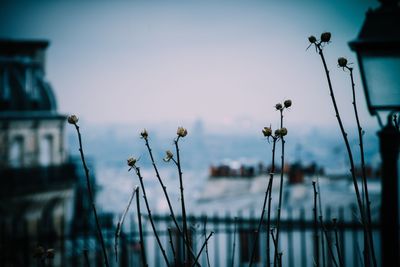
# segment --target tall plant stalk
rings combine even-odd
[[[280,179],[279,198],[277,214],[276,233],[276,247],[274,261],[274,266],[276,266],[276,263],[278,259],[279,247],[279,242],[280,226],[281,210],[282,204],[283,186],[284,166],[284,155],[285,149],[284,151],[285,145],[285,141],[283,135],[281,137],[281,172]],[[283,107],[279,110],[280,112],[280,127],[282,130],[283,126],[283,112],[284,108]]]
[[[335,237],[335,244],[337,253],[340,266],[341,267],[345,266],[344,265],[339,243],[338,229],[337,226],[337,219],[335,218],[334,217],[333,222]]]
[[[206,232],[207,222],[207,217],[206,215],[204,222],[203,233],[206,244],[205,242],[205,250],[206,254],[207,266],[210,267],[210,262],[208,250],[208,242],[206,242],[207,240]]]
[[[194,264],[193,262],[192,267],[197,265],[198,261],[199,258],[206,245],[208,242],[208,241],[214,233],[215,232],[211,232],[206,239],[201,248],[198,254],[195,259]]]
[[[79,128],[78,124],[77,126],[78,118],[74,115],[72,115],[68,117],[68,121],[69,123],[74,125],[77,132],[79,143],[79,150],[83,166],[85,173],[87,188],[88,194],[89,196],[89,200],[91,204],[95,220],[97,232],[98,232],[98,237],[100,241],[104,258],[104,262],[106,267],[110,266],[109,265],[107,253],[103,236],[101,229],[100,223],[98,217],[94,199],[90,181],[89,170],[86,163],[83,150],[81,134]]]
[[[367,229],[364,209],[357,181],[357,177],[356,177],[354,160],[348,139],[347,134],[345,131],[339,112],[336,101],[330,76],[329,72],[324,55],[322,43],[328,43],[330,39],[330,32],[329,37],[324,40],[318,41],[313,40],[312,44],[314,44],[321,59],[326,76],[328,84],[330,94],[332,102],[341,133],[344,141],[349,159],[350,165],[350,170],[351,174],[356,195],[357,202],[359,209],[361,217],[362,225],[364,228],[364,239],[368,239]],[[369,267],[369,251],[368,246],[364,246],[364,256],[365,264]],[[311,43],[311,37],[309,37]],[[329,34],[325,33],[323,34]]]
[[[313,210],[314,224],[314,254],[315,266],[318,267],[320,266],[319,251],[319,235],[318,226],[317,207],[317,195],[318,193],[316,189],[316,183],[314,180],[312,183],[313,187],[314,197],[314,206]]]
[[[161,178],[159,171],[155,162],[151,147],[150,146],[148,139],[148,134],[146,130],[144,130],[141,134],[143,139],[145,140],[145,144],[149,154],[152,164],[154,170],[156,174],[157,179],[162,189],[168,205],[170,213],[170,216],[173,221],[176,228],[179,234],[182,238],[186,247],[186,248],[192,256],[194,259],[195,255],[185,234],[180,227],[175,215],[166,187]]]
[[[142,262],[143,266],[147,267],[148,266],[145,253],[144,242],[142,226],[141,215],[140,205],[139,192],[139,187],[136,187],[136,201],[137,215],[139,228],[140,244],[141,250],[141,254]]]
[[[249,266],[250,267],[253,265],[253,262],[258,241],[258,238],[260,231],[262,223],[263,222],[265,213],[267,200],[270,193],[272,189],[272,184],[275,168],[275,150],[277,138],[278,137],[272,136],[273,141],[272,154],[272,164],[270,172],[270,177],[268,185],[266,190],[262,208],[262,210],[257,229],[255,235],[256,233],[253,243],[251,256]],[[268,237],[267,244],[267,257],[269,253],[269,239]],[[270,214],[270,208],[268,211],[268,218]],[[268,227],[267,232],[268,233],[269,232],[269,228]]]
[[[154,232],[156,239],[157,242],[164,258],[166,266],[170,266],[165,250],[162,245],[161,241],[154,223],[150,207],[148,201],[143,181],[143,178],[140,171],[140,169],[141,168],[137,167],[134,163],[129,165],[132,167],[135,171],[137,176],[138,176],[143,194],[143,199],[144,197],[146,207],[153,232]],[[129,160],[128,159],[128,164],[129,164]]]
[[[181,136],[178,136],[174,141],[176,152],[177,160],[172,159],[175,163],[178,169],[179,178],[180,186],[180,192],[181,206],[182,212],[183,228],[183,232],[185,236],[184,240],[186,239],[189,244],[190,242],[188,234],[187,220],[186,215],[186,210],[184,198],[184,192],[183,181],[182,176],[183,176],[181,168],[180,155],[179,151],[180,152],[178,143]],[[188,262],[190,261],[190,257],[189,256]],[[186,263],[186,258],[185,261]]]
[[[171,248],[173,254],[174,262],[174,266],[178,266],[176,254],[174,247],[173,241],[172,238],[171,230],[172,229],[168,228],[169,239]]]
[[[350,71],[350,75],[352,88],[353,104],[354,110],[357,126],[359,142],[360,150],[361,161],[362,177],[363,190],[365,195],[365,199],[366,205],[365,207],[367,215],[366,227],[368,232],[368,242],[370,246],[370,250],[374,266],[376,267],[377,265],[376,257],[374,247],[373,237],[371,227],[371,223],[372,221],[371,216],[371,212],[369,195],[367,182],[365,164],[364,148],[363,141],[363,130],[361,126],[358,114],[356,98],[355,91],[355,86],[353,74],[353,68],[349,67],[346,64],[346,68]]]

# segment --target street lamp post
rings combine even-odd
[[[380,216],[381,224],[381,244],[382,266],[400,266],[399,252],[399,222],[398,173],[397,165],[398,161],[400,136],[398,126],[394,126],[392,114],[400,109],[400,13],[399,0],[380,0],[381,4],[379,8],[368,11],[362,28],[357,39],[349,43],[352,50],[356,52],[368,107],[370,115],[377,115],[377,111],[389,111],[388,123],[378,132],[382,162],[382,173],[381,212]]]

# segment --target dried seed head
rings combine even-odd
[[[148,133],[146,129],[142,129],[144,130],[140,133],[141,137],[141,138],[146,139],[148,138]]]
[[[129,157],[131,158],[128,158],[127,162],[128,166],[133,167],[134,167],[137,161],[137,159],[133,157]]]
[[[330,41],[331,37],[331,33],[329,32],[325,32],[321,34],[321,42],[326,42],[326,43]]]
[[[166,153],[166,155],[164,159],[162,159],[166,162],[169,162],[173,157],[173,153],[169,150],[167,150]]]
[[[285,100],[284,102],[284,106],[285,108],[289,108],[292,104],[292,101],[288,99],[289,100]]]
[[[347,62],[348,62],[346,58],[342,57],[339,57],[338,60],[338,64],[339,66],[344,68],[345,67],[347,66]]]
[[[309,42],[312,44],[314,44],[317,40],[315,36],[312,35],[308,37]]]
[[[281,137],[286,136],[288,131],[287,130],[284,126],[283,128],[279,129],[279,134]]]
[[[79,118],[75,115],[69,115],[67,119],[68,123],[76,125],[75,124],[78,122]]]
[[[182,127],[178,127],[177,131],[177,135],[180,137],[185,137],[187,135],[187,131],[186,129]]]
[[[276,110],[281,110],[283,107],[281,103],[277,103],[275,106]]]
[[[277,129],[277,131],[276,129],[274,133],[275,137],[279,137],[280,135],[280,129]]]
[[[272,135],[272,129],[269,127],[264,127],[262,131],[263,135],[266,137],[268,137]]]

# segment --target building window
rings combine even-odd
[[[9,153],[9,162],[11,167],[16,167],[14,168],[22,167],[23,165],[23,159],[24,161],[23,154],[24,156],[23,145],[24,141],[22,136],[17,136],[12,140]]]
[[[51,135],[45,135],[40,139],[39,150],[39,162],[41,166],[48,166],[52,164],[53,162],[53,136]]]

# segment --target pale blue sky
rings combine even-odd
[[[330,1],[248,1],[84,1],[8,1],[2,1],[0,5],[0,37],[47,39],[51,41],[47,56],[47,77],[54,87],[61,113],[75,113],[92,124],[133,123],[143,126],[169,122],[175,125],[187,124],[201,118],[207,130],[214,131],[225,129],[232,131],[259,131],[260,126],[277,120],[273,107],[276,102],[291,98],[294,104],[286,121],[293,126],[337,126],[328,91],[326,80],[319,57],[313,49],[306,51],[308,44],[307,38],[311,33],[317,36],[324,31],[332,31],[332,42],[325,50],[345,124],[355,126],[352,111],[349,75],[336,67],[336,57],[345,56],[355,63],[355,57],[346,44],[356,37],[364,19],[366,10],[377,5],[377,1],[346,0]],[[368,115],[357,69],[355,73],[359,99],[360,116],[365,126],[377,127],[376,120]]]

